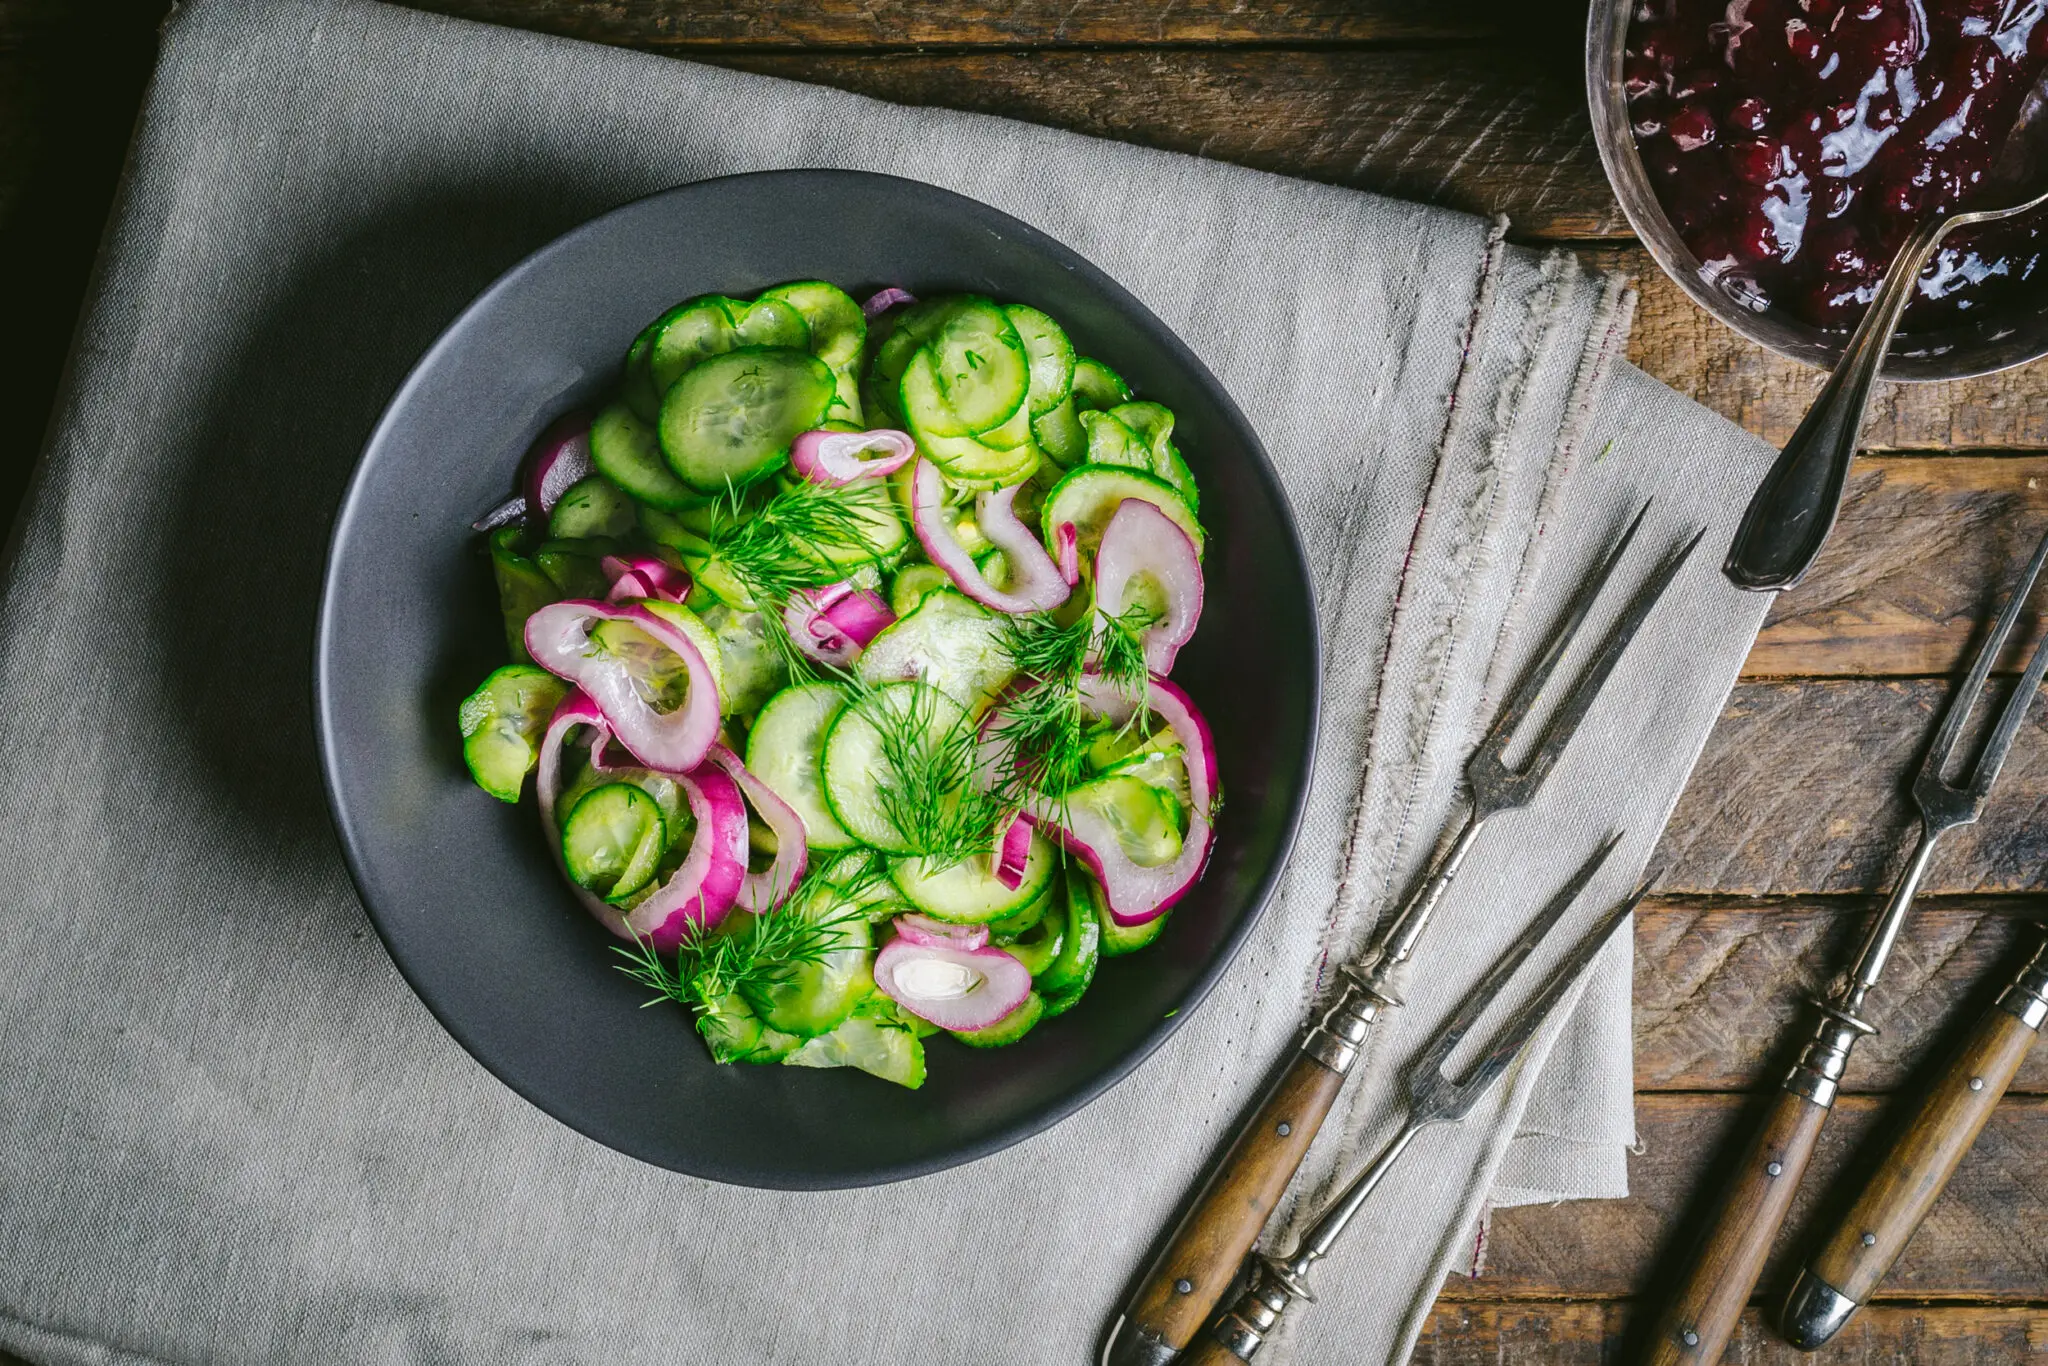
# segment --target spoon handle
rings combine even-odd
[[[1792,587],[1807,573],[1832,528],[1873,384],[1921,269],[1951,224],[1939,218],[1923,221],[1901,247],[1823,389],[1753,496],[1722,568],[1735,587],[1755,591],[1772,591]]]

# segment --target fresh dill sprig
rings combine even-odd
[[[976,775],[980,749],[975,719],[932,686],[884,689],[870,686],[856,676],[849,678],[861,714],[876,730],[880,753],[874,780],[876,800],[884,816],[909,844],[935,864],[951,864],[992,847],[999,808]]]
[[[1058,798],[1083,781],[1092,737],[1082,696],[1082,680],[1091,669],[1127,698],[1142,699],[1148,674],[1140,632],[1156,618],[1142,607],[1135,606],[1114,617],[1092,611],[1065,626],[1040,613],[1009,618],[1005,624],[1004,647],[1027,683],[1005,702],[990,732],[1003,758],[997,768],[998,785],[1009,808],[1017,809],[1035,793]]]

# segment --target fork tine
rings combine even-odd
[[[1966,720],[1979,699],[1993,667],[2008,640],[2048,558],[2048,535],[2044,535],[2024,573],[2005,603],[1994,626],[1981,645],[1963,683],[1953,695],[1923,763],[1921,778],[1939,783],[1952,760]],[[2012,742],[2033,691],[2039,685],[2044,658],[2038,647],[2019,688],[2015,690],[1966,788],[1987,793]]]
[[[1506,950],[1468,994],[1427,1050],[1413,1063],[1411,1092],[1433,1085],[1443,1063],[1526,958],[1575,901],[1623,837],[1615,831],[1607,839]]]
[[[1595,701],[1632,638],[1661,599],[1663,592],[1690,558],[1707,531],[1704,525],[1682,549],[1663,563],[1636,596],[1566,700],[1552,716],[1544,736],[1517,776],[1526,784],[1541,784]]]
[[[1653,872],[1593,930],[1555,970],[1540,993],[1512,1019],[1479,1062],[1464,1078],[1451,1086],[1448,1096],[1436,1109],[1437,1118],[1454,1122],[1464,1117],[1476,1101],[1522,1051],[1538,1029],[1582,975],[1619,926],[1647,894],[1658,873]]]
[[[1503,748],[1533,705],[1621,561],[1648,512],[1652,500],[1646,499],[1597,572],[1591,576],[1573,603],[1565,620],[1501,709],[1481,743],[1481,751],[1496,744]]]

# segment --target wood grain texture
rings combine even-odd
[[[1501,23],[1486,3],[1466,9],[1427,5],[1417,0],[1281,0],[1277,3],[1207,0],[1162,4],[1152,0],[1025,0],[1007,4],[976,0],[944,6],[910,0],[758,0],[746,5],[696,0],[409,0],[416,8],[606,43],[681,50],[738,46],[1025,46],[1254,43],[1325,44],[1417,39],[1473,40],[1498,34]]]
[[[1650,374],[1778,446],[1788,440],[1825,378],[1821,371],[1774,356],[1737,335],[1697,307],[1659,269],[1644,248],[1631,244],[1581,248],[1580,257],[1590,266],[1622,272],[1635,280],[1641,296],[1630,346],[1630,360]],[[1860,441],[1867,450],[1990,449],[2041,449],[2048,444],[2048,360],[1990,376],[1946,383],[1877,385]]]
[[[1959,1366],[2005,1366],[2048,1359],[2048,1307],[1910,1307],[1879,1305],[1859,1313],[1819,1358],[1800,1353],[1775,1336],[1756,1309],[1746,1310],[1725,1359],[1753,1366]],[[1611,1366],[1629,1359],[1616,1350],[1633,1328],[1636,1306],[1591,1302],[1478,1303],[1441,1299],[1431,1314],[1411,1361],[1411,1366]]]
[[[2048,456],[1893,456],[1863,458],[1853,467],[1839,523],[1808,581],[1778,597],[1743,670],[1746,677],[1834,675],[1950,675],[1959,673],[2048,524]],[[2042,612],[2028,612],[2000,664],[2007,672],[2020,670],[2044,629]]]
[[[2011,1013],[1995,1006],[1986,1011],[1963,1050],[1942,1071],[1926,1095],[1886,1122],[1897,1133],[1860,1191],[1808,1264],[1826,1284],[1859,1305],[1868,1301],[1968,1153],[2036,1039],[2036,1032]]]
[[[1749,682],[1737,685],[1674,812],[1654,861],[1665,868],[1657,889],[1664,894],[1774,895],[1875,891],[1887,888],[1918,825],[1905,787],[1949,695],[1946,680]],[[2034,891],[2048,888],[2048,826],[2037,818],[2048,796],[2048,701],[2036,698],[1980,822],[1951,831],[1936,850],[1921,895]],[[1994,680],[1975,720],[1988,727],[2008,685]]]
[[[1125,1310],[1131,1330],[1149,1332],[1176,1349],[1187,1345],[1214,1312],[1292,1178],[1342,1086],[1345,1077],[1304,1055],[1296,1055],[1274,1084],[1188,1210]]]
[[[1649,901],[1637,912],[1634,993],[1637,1089],[1644,1091],[1754,1091],[1775,1083],[1789,1062],[1783,1055],[1810,998],[1848,965],[1881,901],[1877,896],[1764,903]],[[1960,1046],[1958,1034],[1988,1005],[2025,960],[2043,903],[2033,898],[1969,898],[1916,905],[1865,1012],[1881,1031],[1857,1045],[1843,1088],[1851,1092],[1893,1092],[1920,1084],[1920,1073]],[[2048,1048],[2028,1056],[2013,1084],[2021,1094],[2048,1092]]]
[[[1697,1246],[1666,1256],[1659,1269],[1658,1306],[1646,1344],[1645,1360],[1652,1366],[1715,1366],[1734,1331],[1779,1233],[1829,1114],[1828,1108],[1781,1088],[1769,1094],[1763,1119],[1742,1155],[1717,1183]]]
[[[1449,1277],[1442,1294],[1454,1300],[1647,1297],[1645,1317],[1682,1264],[1671,1259],[1681,1237],[1700,1226],[1705,1204],[1726,1177],[1736,1148],[1758,1125],[1757,1097],[1650,1094],[1637,1097],[1637,1125],[1642,1151],[1630,1160],[1630,1193],[1625,1199],[1497,1210],[1491,1223],[1486,1274],[1477,1280]],[[2048,1099],[2006,1097],[1886,1280],[1879,1300],[2040,1302],[2048,1285]],[[1882,1098],[1847,1095],[1838,1098],[1774,1253],[1766,1262],[1756,1302],[1776,1307],[1802,1258],[1855,1189],[1850,1183],[1877,1154],[1887,1108]],[[1341,1275],[1357,1254],[1340,1249],[1330,1262],[1332,1275]]]

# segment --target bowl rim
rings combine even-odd
[[[1648,181],[1629,121],[1622,74],[1628,21],[1636,0],[1591,0],[1584,57],[1588,114],[1601,163],[1627,223],[1663,272],[1697,305],[1741,336],[1784,358],[1830,372],[1838,363],[1850,333],[1825,331],[1748,305],[1706,281],[1701,264],[1679,236]],[[1878,376],[1890,381],[1935,382],[1974,378],[2019,366],[2048,355],[2048,326],[2014,328],[1987,336],[1970,327],[1896,338]],[[1902,352],[1899,341],[1918,344]]]
[[[730,173],[672,185],[623,202],[560,233],[521,257],[451,316],[399,383],[363,443],[334,514],[323,564],[310,682],[323,793],[346,870],[358,900],[403,981],[437,1022],[484,1071],[550,1119],[621,1155],[698,1178],[751,1188],[802,1191],[852,1189],[893,1183],[976,1162],[1054,1127],[1108,1092],[1150,1058],[1208,998],[1266,912],[1292,860],[1314,780],[1322,727],[1324,648],[1314,577],[1291,501],[1259,434],[1228,389],[1170,326],[1092,261],[1054,237],[981,200],[919,180],[863,170],[803,167]],[[1286,557],[1302,588],[1302,610],[1308,626],[1306,713],[1300,749],[1300,778],[1288,800],[1270,861],[1179,998],[1130,1048],[1072,1091],[1034,1108],[976,1140],[921,1158],[809,1176],[780,1168],[686,1165],[623,1149],[492,1066],[461,1019],[444,1008],[430,983],[398,949],[369,893],[364,841],[342,791],[343,758],[332,681],[336,668],[337,593],[344,550],[365,510],[367,476],[375,457],[400,427],[402,415],[477,314],[545,268],[556,250],[654,202],[715,191],[727,182],[784,182],[793,187],[822,181],[887,186],[889,193],[925,196],[1052,257],[1123,314],[1150,328],[1170,358],[1212,395],[1222,415],[1242,435],[1253,478],[1264,485],[1277,511],[1282,534],[1276,552]]]

